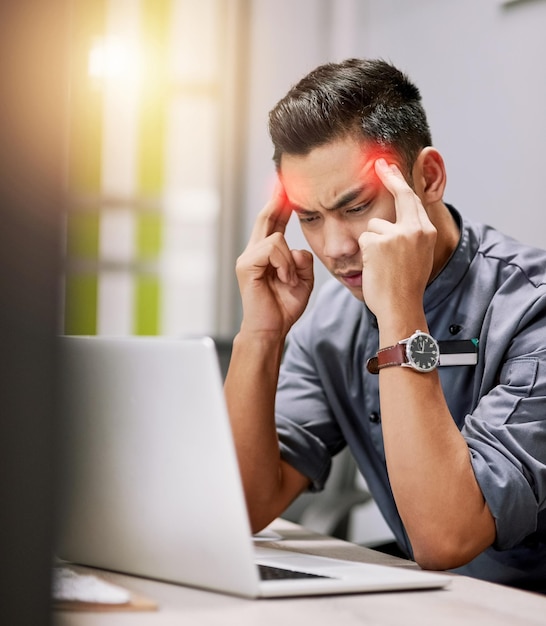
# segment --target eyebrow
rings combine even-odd
[[[364,184],[345,193],[337,199],[335,203],[330,207],[325,207],[327,211],[333,211],[338,210],[344,207],[354,201],[366,191],[371,186]]]
[[[371,184],[364,184],[346,192],[337,199],[331,207],[324,207],[326,211],[337,211],[346,206],[355,200],[370,188]],[[306,209],[292,203],[292,210],[300,214],[306,214],[315,212],[311,209]]]

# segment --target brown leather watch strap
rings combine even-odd
[[[406,352],[406,345],[398,343],[399,344],[385,348],[379,350],[376,356],[369,359],[366,365],[369,372],[373,374],[378,374],[380,369],[392,366],[398,366],[407,363]]]

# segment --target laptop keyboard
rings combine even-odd
[[[324,576],[298,571],[258,564],[259,572],[261,580],[272,580],[293,579],[316,578],[329,578],[328,576]]]

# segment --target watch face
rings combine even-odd
[[[439,361],[439,346],[435,339],[426,333],[415,333],[408,342],[406,349],[408,362],[419,371],[426,372],[434,370],[437,366]]]

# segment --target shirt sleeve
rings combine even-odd
[[[345,446],[345,441],[329,406],[324,389],[324,381],[319,378],[315,361],[310,348],[311,343],[306,341],[308,334],[313,332],[310,321],[294,328],[290,336],[281,369],[276,399],[276,419],[281,455],[284,460],[311,480],[310,491],[319,491],[323,489],[331,467],[331,458]]]
[[[496,522],[497,535],[495,547],[501,550],[513,547],[540,529],[540,520],[544,521],[546,506],[546,336],[545,315],[541,314],[516,335],[512,341],[505,360],[499,369],[497,384],[487,394],[482,397],[472,415],[467,416],[462,431],[468,444],[474,471],[488,505]]]

